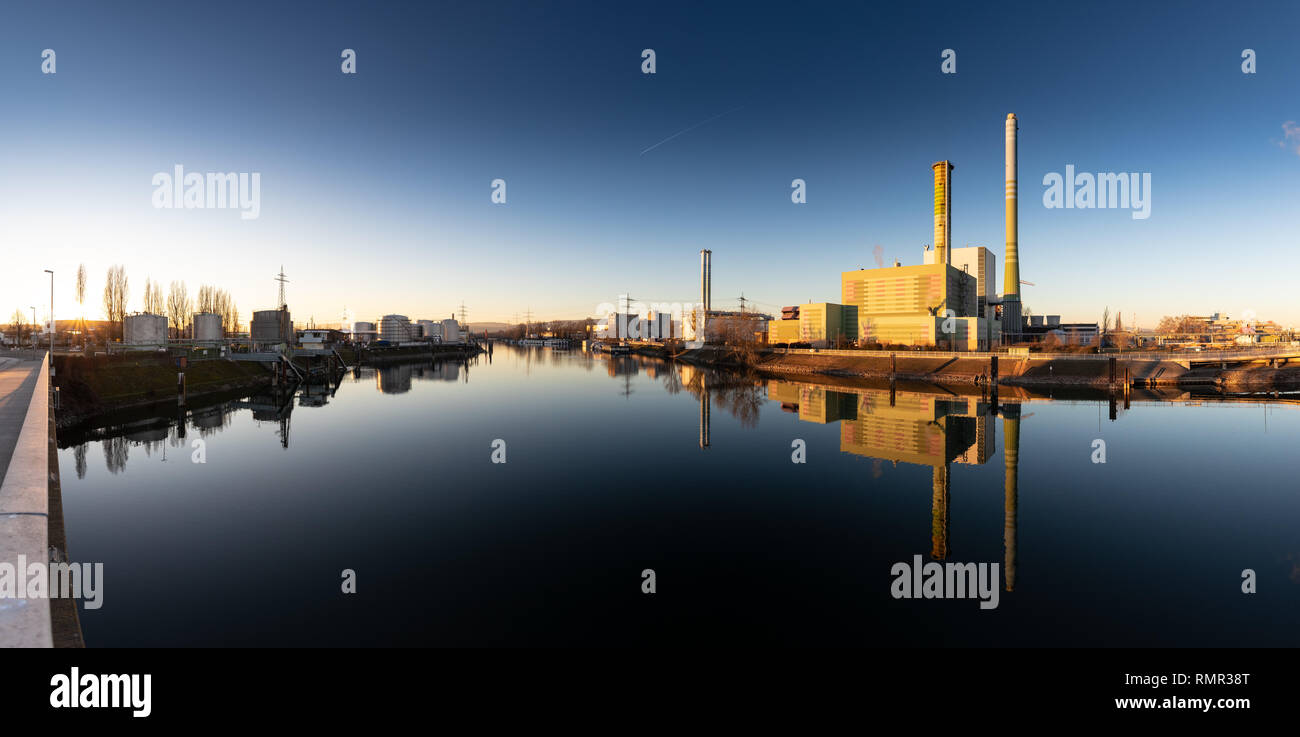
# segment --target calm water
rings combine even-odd
[[[174,419],[111,429],[88,439],[65,435],[59,457],[72,559],[105,563],[104,606],[81,614],[90,646],[630,644],[1005,645],[1300,645],[1300,498],[1296,454],[1300,406],[1276,403],[1136,403],[1110,420],[1107,402],[1003,399],[997,416],[987,401],[918,386],[890,392],[713,375],[638,358],[612,359],[540,349],[500,349],[469,364],[409,365],[350,373],[336,392],[294,397],[286,408],[259,396],[186,413],[182,438]],[[916,557],[999,565],[999,607],[981,611],[976,600],[893,599],[891,566]],[[1007,469],[1007,430],[1018,427],[1018,463]],[[1256,571],[1258,594],[1241,593],[1242,570]],[[342,570],[357,572],[357,594],[340,592]],[[641,593],[641,571],[656,571],[657,594]],[[491,463],[495,439],[505,440],[506,464]],[[191,463],[194,439],[204,440],[206,464]],[[794,440],[804,440],[807,463],[792,463]],[[1096,439],[1105,441],[1106,463],[1093,463]]]

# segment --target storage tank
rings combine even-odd
[[[427,341],[435,339],[441,339],[441,323],[426,319],[417,320],[417,323],[421,329],[421,338]]]
[[[124,317],[123,332],[123,344],[128,346],[145,348],[150,347],[166,348],[168,320],[165,316],[148,313],[140,313]]]
[[[195,342],[209,342],[213,343],[220,342],[223,337],[221,316],[213,313],[198,313],[193,316],[194,338]]]
[[[391,314],[381,317],[379,333],[382,340],[392,343],[398,343],[410,340],[410,319],[403,315]]]
[[[293,327],[289,311],[286,309],[274,310],[254,311],[250,329],[250,338],[256,343],[290,343],[293,335]]]
[[[442,321],[442,343],[461,343],[460,326],[455,319],[446,319]]]
[[[377,338],[377,331],[375,322],[361,321],[353,323],[353,340],[359,343],[369,343]]]

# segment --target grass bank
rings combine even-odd
[[[171,357],[141,356],[56,356],[54,384],[59,390],[58,426],[64,428],[77,426],[103,414],[165,402],[176,403],[178,369]],[[259,363],[222,360],[208,360],[190,363],[185,370],[187,399],[268,385],[272,378],[270,371]]]

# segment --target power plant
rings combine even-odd
[[[1015,342],[1047,332],[1041,327],[1027,330],[1024,324],[1018,250],[1017,167],[1017,118],[1013,112],[1005,118],[1005,216],[1006,242],[1003,295],[996,294],[996,257],[981,245],[955,249],[952,237],[952,162],[946,159],[933,163],[933,248],[925,247],[920,266],[895,265],[842,272],[842,301],[838,304],[823,302],[784,307],[780,319],[770,321],[768,331],[769,343],[852,341],[860,345],[903,345],[943,347],[953,350],[986,350],[1005,342]],[[702,251],[702,283],[708,285],[707,251]]]

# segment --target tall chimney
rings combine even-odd
[[[706,313],[711,309],[711,250],[705,249],[700,251],[701,259],[701,302]]]
[[[1021,331],[1020,277],[1018,259],[1017,152],[1017,137],[1018,123],[1015,113],[1007,114],[1005,125],[1005,214],[1006,244],[1004,274],[1003,317],[1002,332],[1007,335],[1018,336]]]
[[[932,165],[934,173],[934,231],[935,263],[951,264],[951,173],[954,167],[949,161],[945,160]]]

